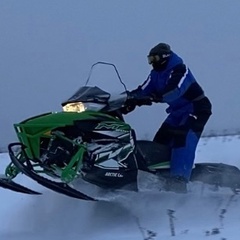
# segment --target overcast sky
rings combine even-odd
[[[240,35],[240,2],[236,0],[229,1],[219,0],[204,1],[192,0],[174,0],[170,1],[153,0],[149,1],[141,0],[87,0],[0,0],[0,107],[1,111],[0,120],[0,147],[4,147],[10,141],[14,140],[13,124],[33,115],[45,112],[60,110],[60,103],[68,97],[85,82],[92,64],[98,61],[105,61],[114,63],[117,67],[123,80],[129,89],[133,89],[146,79],[150,69],[147,63],[146,56],[150,48],[160,42],[166,42],[170,44],[173,50],[182,56],[213,103],[213,115],[206,128],[205,134],[212,132],[236,131],[240,129],[239,120],[239,93],[240,81],[239,77],[240,57],[239,39]],[[144,107],[127,116],[127,120],[137,131],[139,137],[147,136],[151,138],[165,117],[165,105],[158,105],[151,107]],[[105,77],[106,70],[104,66],[104,71],[98,67],[97,73],[106,84],[114,89],[117,79],[113,77]]]

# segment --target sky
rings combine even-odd
[[[159,42],[166,42],[171,45],[172,49],[182,57],[204,89],[213,104],[213,114],[206,127],[204,134],[234,132],[239,131],[239,86],[238,71],[240,62],[239,45],[240,28],[239,17],[240,2],[236,0],[230,2],[215,0],[208,1],[186,0],[179,1],[153,0],[149,1],[141,0],[106,0],[102,1],[94,0],[85,1],[81,0],[73,0],[69,1],[61,0],[0,0],[0,107],[1,111],[0,120],[0,149],[6,148],[7,144],[15,139],[13,124],[34,115],[46,112],[61,110],[60,104],[86,82],[91,65],[98,61],[110,62],[116,65],[123,80],[130,90],[135,88],[147,78],[150,70],[146,57],[150,49]],[[152,138],[154,134],[166,116],[164,104],[157,104],[151,107],[142,107],[127,116],[127,120],[137,132],[139,138]],[[97,69],[94,80],[97,85],[102,82],[113,90],[118,88],[116,76],[112,75],[112,71],[105,67]]]
[[[66,239],[73,240],[81,239],[96,240],[158,240],[162,239],[187,240],[204,240],[208,239],[215,240],[239,240],[240,205],[240,195],[234,195],[228,188],[222,188],[215,192],[211,186],[195,183],[188,186],[189,194],[180,194],[159,192],[156,185],[150,175],[140,175],[139,180],[140,193],[124,192],[115,195],[110,193],[105,195],[105,202],[89,202],[70,198],[43,188],[28,178],[21,175],[17,181],[44,194],[40,196],[32,196],[15,193],[5,189],[0,189],[1,204],[0,209],[0,240],[39,240],[43,239],[50,240],[62,240]],[[240,168],[240,152],[239,148],[240,136],[227,136],[223,137],[202,138],[197,149],[195,162],[211,162],[232,164]],[[0,156],[0,172],[3,173],[4,167],[9,161],[9,156],[3,152]]]

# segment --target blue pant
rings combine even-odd
[[[171,147],[171,151],[170,170],[171,176],[177,176],[184,177],[187,181],[190,178],[195,156],[195,153],[197,146],[199,140],[205,125],[207,122],[211,114],[204,112],[198,116],[194,116],[188,113],[184,113],[179,115],[170,114],[161,126],[154,138],[154,141]]]
[[[188,180],[190,178],[193,165],[194,161],[196,148],[199,140],[199,137],[191,130],[189,130],[187,134],[185,142],[185,146],[181,147],[173,147],[172,149],[170,167],[172,176],[181,176]]]

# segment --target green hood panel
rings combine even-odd
[[[44,137],[49,139],[51,136],[51,131],[55,129],[60,127],[71,126],[74,124],[74,121],[89,120],[89,121],[93,120],[100,121],[108,121],[114,123],[122,125],[125,129],[130,127],[129,125],[124,123],[120,120],[116,118],[103,113],[96,112],[92,111],[86,111],[81,113],[73,112],[52,112],[36,116],[14,125],[15,130],[17,134],[19,141],[24,144],[27,148],[26,147],[26,152],[29,158],[33,159],[34,158],[39,158],[40,150],[40,138]]]

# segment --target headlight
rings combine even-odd
[[[69,103],[64,106],[63,107],[63,111],[68,112],[82,112],[88,110],[95,111],[99,111],[106,105],[102,104],[88,102],[86,103],[80,102],[76,102],[74,103]]]

